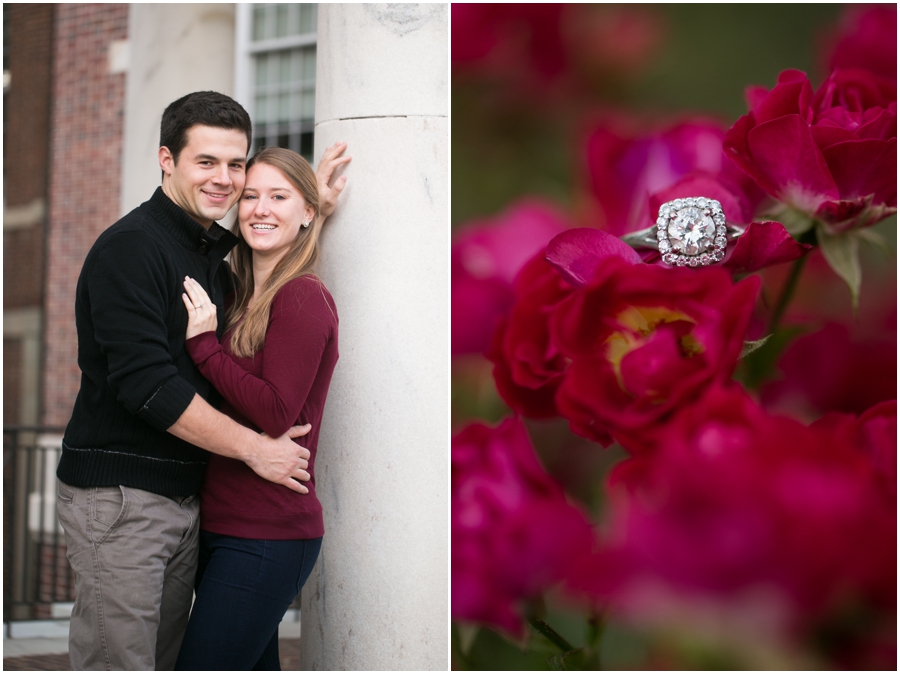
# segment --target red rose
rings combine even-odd
[[[864,68],[879,76],[896,80],[897,73],[897,6],[893,3],[850,6],[845,7],[840,18],[837,34],[832,37],[833,45],[827,58],[827,71],[839,68]]]
[[[451,488],[452,584],[451,611],[453,618],[490,624],[518,636],[523,635],[523,621],[518,608],[518,602],[539,594],[565,576],[572,564],[589,552],[593,534],[583,514],[567,502],[562,489],[541,467],[523,424],[519,420],[508,419],[495,429],[479,424],[470,425],[451,439]]]
[[[558,416],[554,398],[567,363],[550,337],[548,321],[554,307],[578,287],[582,286],[602,261],[611,257],[618,257],[633,264],[641,261],[636,252],[619,239],[599,230],[579,228],[567,231],[553,238],[547,248],[524,266],[515,282],[515,304],[496,332],[492,347],[487,356],[495,364],[494,375],[498,391],[512,409],[528,417],[543,418]]]
[[[729,274],[720,269],[677,269],[652,265],[632,264],[614,258],[604,261],[588,284],[557,305],[551,320],[551,334],[563,355],[572,360],[555,400],[561,415],[568,419],[574,432],[608,446],[613,438],[632,450],[641,448],[644,437],[668,414],[700,396],[710,384],[728,379],[737,363],[759,287],[759,277],[750,277],[735,285]]]
[[[662,431],[653,457],[629,459],[633,467],[624,487],[610,493],[611,524],[600,553],[570,577],[574,589],[597,599],[619,616],[642,625],[689,630],[694,636],[716,632],[728,639],[757,644],[761,652],[792,639],[801,651],[821,629],[836,633],[830,648],[859,647],[857,666],[868,661],[864,640],[892,635],[896,603],[896,497],[879,489],[880,471],[873,456],[833,428],[807,427],[791,419],[768,416],[739,387],[713,388],[698,404],[681,410]],[[869,423],[883,422],[873,432],[896,456],[896,410],[882,411],[851,429],[864,436]]]
[[[791,344],[780,359],[778,365],[782,375],[779,379],[768,384],[761,390],[761,398],[767,408],[812,419],[829,411],[860,413],[876,403],[896,397],[897,385],[897,339],[885,337],[862,339],[852,337],[848,327],[835,323],[828,323],[822,329],[799,338]]]
[[[574,291],[544,258],[543,250],[524,266],[514,284],[515,302],[508,316],[503,319],[496,332],[487,356],[494,364],[494,377],[498,391],[503,399],[515,411],[531,418],[547,418],[557,416],[554,399],[566,362],[550,339],[548,320],[553,306]]]
[[[777,84],[770,92],[758,87],[748,90],[751,112],[740,118],[725,135],[724,148],[729,157],[766,192],[798,211],[830,223],[834,231],[873,224],[896,211],[896,84],[863,70],[835,71],[815,94],[805,73],[788,69],[779,75]]]

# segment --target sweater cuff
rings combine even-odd
[[[196,394],[196,390],[193,386],[180,376],[174,376],[162,384],[144,404],[138,412],[138,416],[152,425],[164,431],[168,430],[181,416],[190,404]]]
[[[204,361],[221,348],[215,331],[206,331],[186,340],[185,345],[187,352],[197,366]]]

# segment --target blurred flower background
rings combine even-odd
[[[453,668],[458,669],[896,669],[896,5],[507,5],[452,5],[452,562]],[[748,229],[722,263],[707,269],[670,269],[654,251],[633,252],[616,237],[652,226],[661,203],[697,195],[719,200],[728,219]]]

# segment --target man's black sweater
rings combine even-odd
[[[209,232],[172,202],[159,187],[151,198],[102,233],[87,256],[77,284],[75,311],[81,386],[64,436],[62,457],[56,473],[61,481],[79,487],[125,485],[172,497],[194,494],[200,489],[209,454],[165,431],[178,420],[196,393],[216,405],[219,396],[198,371],[184,348],[187,314],[182,299],[184,276],[191,276],[202,284],[217,307],[221,334],[224,297],[231,285],[225,256],[238,239],[214,222]]]

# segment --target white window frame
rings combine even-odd
[[[256,135],[254,77],[254,56],[259,53],[317,45],[317,32],[266,40],[255,42],[251,39],[254,3],[237,3],[235,17],[235,99],[249,112],[254,123],[254,146],[257,141]]]

